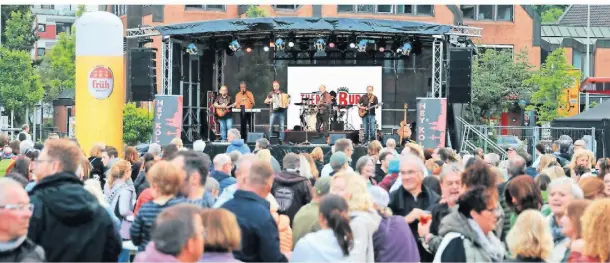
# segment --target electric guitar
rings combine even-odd
[[[379,107],[383,105],[383,103],[379,103],[379,104],[367,107],[366,107],[363,109],[359,109],[359,115],[362,119],[363,118],[367,115],[369,110],[375,108]]]

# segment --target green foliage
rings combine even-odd
[[[511,50],[497,51],[489,49],[484,53],[479,55],[473,63],[472,96],[472,101],[466,110],[466,119],[472,123],[486,122],[490,118],[499,116],[502,112],[507,110],[514,105],[516,101],[523,99],[527,100],[532,91],[532,86],[525,83],[525,80],[529,79],[532,74],[531,70],[533,67],[529,62],[527,51],[521,51],[516,54],[516,58],[513,58]]]
[[[56,98],[57,95],[66,89],[74,89],[75,85],[75,34],[68,35],[64,32],[59,34],[59,38],[56,44],[49,51],[38,68],[38,72],[43,80],[44,80],[46,93],[45,100],[47,101],[51,101]]]
[[[34,17],[29,10],[25,12],[17,11],[11,13],[9,18],[6,22],[4,34],[6,38],[3,42],[3,46],[9,49],[22,50],[29,51],[33,48],[34,44],[37,40],[37,37],[35,33],[35,29],[33,26],[34,21]]]
[[[123,111],[123,140],[125,144],[130,145],[135,145],[139,143],[147,143],[151,139],[153,131],[153,114],[148,112],[148,110],[144,108],[138,108],[134,102],[125,104]]]
[[[589,105],[589,109],[593,108],[598,105],[598,102],[596,101],[592,101],[594,102],[590,102]]]
[[[6,41],[6,37],[4,33],[6,30],[6,21],[11,17],[11,13],[14,12],[18,12],[25,13],[29,11],[30,11],[31,6],[29,5],[0,5],[1,12],[0,17],[1,28],[2,30],[1,35],[1,39],[3,43]]]
[[[261,17],[265,17],[267,16],[265,11],[258,6],[256,5],[250,5],[248,9],[245,14],[246,14],[246,17],[251,18]]]
[[[81,17],[86,11],[86,5],[82,4],[81,4],[77,6],[76,15],[76,17]]]
[[[564,9],[559,7],[554,7],[552,8],[547,10],[542,13],[541,17],[542,23],[548,24],[546,23],[555,23],[561,17],[564,12]]]
[[[42,99],[44,92],[40,78],[35,72],[31,60],[30,54],[26,51],[12,50],[0,46],[0,104],[7,110],[11,110],[20,111],[28,107],[32,107]]]
[[[557,8],[562,10],[562,11],[566,9],[569,5],[531,5],[532,9],[540,16],[542,16],[548,10]]]
[[[538,122],[539,124],[551,121],[556,118],[565,116],[558,111],[562,107],[567,107],[568,102],[560,99],[564,91],[573,85],[580,79],[580,72],[567,62],[565,55],[565,50],[562,48],[558,48],[549,55],[545,63],[540,67],[539,71],[532,75],[533,76],[526,82],[537,87],[537,91],[532,94],[531,103],[527,110],[536,110],[538,115]]]

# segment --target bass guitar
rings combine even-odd
[[[375,108],[379,107],[383,105],[383,103],[379,103],[379,104],[371,106],[366,107],[363,109],[359,109],[359,115],[362,119],[363,118],[368,114],[369,110]]]

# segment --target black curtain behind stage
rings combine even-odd
[[[279,80],[282,90],[286,91],[287,85],[287,70],[289,65],[359,66],[383,66],[382,86],[382,95],[385,109],[396,109],[396,111],[383,111],[383,126],[398,126],[403,117],[403,103],[408,103],[411,109],[415,109],[416,97],[426,97],[430,89],[432,50],[429,44],[424,44],[420,55],[413,54],[403,60],[361,59],[367,56],[363,53],[357,53],[358,59],[340,59],[340,53],[327,52],[332,59],[320,60],[301,59],[297,60],[272,60],[273,52],[264,52],[262,47],[256,47],[250,52],[241,57],[231,56],[226,56],[226,65],[224,71],[225,84],[229,87],[229,93],[233,96],[238,92],[239,81],[246,81],[249,89],[254,93],[256,104],[255,108],[262,108],[263,112],[256,114],[257,132],[263,132],[267,130],[269,119],[269,111],[263,102],[266,96],[271,90],[271,84],[273,80]],[[237,129],[240,124],[239,115],[234,115],[233,124]],[[407,119],[415,120],[416,112],[409,112]],[[286,127],[290,130],[294,127]]]
[[[311,153],[315,147],[319,147],[317,145],[304,146],[288,145],[279,145],[273,146],[270,149],[271,154],[276,158],[281,166],[283,158],[286,154],[290,152],[299,153],[305,153],[303,152]],[[211,143],[206,146],[204,153],[208,154],[212,159],[218,154],[225,153],[228,146],[228,143]],[[356,146],[353,153],[352,157],[352,161],[351,165],[354,166],[358,158],[367,154],[367,148],[363,146]],[[324,145],[320,146],[324,153],[324,162],[328,163],[332,154],[331,151],[331,146]],[[254,144],[249,144],[250,149],[253,151],[255,147]]]

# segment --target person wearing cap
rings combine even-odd
[[[335,174],[341,171],[347,170],[348,166],[349,168],[348,161],[349,161],[346,154],[342,152],[336,152],[331,155],[330,161],[330,165],[332,169],[332,172],[328,175],[332,177]]]
[[[420,262],[420,258],[417,243],[413,234],[409,226],[402,216],[393,216],[392,211],[388,208],[389,200],[389,195],[386,190],[378,186],[372,186],[367,189],[372,198],[373,203],[376,210],[382,219],[379,225],[379,229],[373,235],[373,240],[375,255],[375,262]]]
[[[319,203],[322,198],[330,192],[331,177],[323,177],[316,180],[312,193],[313,195],[311,202],[301,207],[294,217],[293,224],[293,245],[296,245],[299,240],[307,234],[321,230],[321,227],[318,221],[319,215]]]

